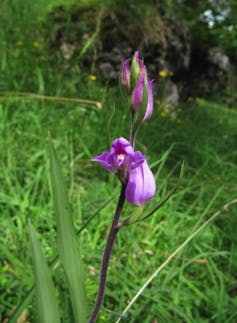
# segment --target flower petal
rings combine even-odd
[[[155,179],[148,165],[146,159],[141,165],[134,169],[130,172],[130,176],[128,181],[125,194],[126,196],[127,201],[135,205],[140,206],[144,204],[155,195],[156,187]]]
[[[129,141],[126,139],[122,137],[119,138],[114,140],[111,147],[110,152],[112,154],[116,153],[117,154],[126,153],[124,154],[133,155],[134,153],[134,151]]]
[[[121,81],[124,87],[129,91],[130,89],[130,59],[126,59],[123,63],[121,69]]]
[[[144,85],[145,75],[145,67],[141,72],[136,85],[132,93],[132,105],[137,111],[140,108],[143,96]]]
[[[113,172],[117,172],[115,171],[117,170],[111,162],[111,154],[107,152],[106,152],[102,153],[102,154],[95,157],[90,160],[94,161],[99,162],[103,167],[109,171]]]
[[[148,79],[148,99],[147,106],[144,118],[143,117],[143,121],[144,121],[150,118],[152,114],[153,110],[153,99],[152,86],[153,80]]]
[[[134,154],[133,159],[132,166],[131,164],[131,169],[134,169],[142,164],[146,159],[147,158],[143,155],[142,154],[140,151],[136,151]]]
[[[139,65],[140,69],[143,70],[141,69],[145,68],[145,66],[142,59],[139,58],[139,51],[138,50],[134,53],[134,57]]]

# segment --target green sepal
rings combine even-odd
[[[131,86],[132,92],[135,87],[139,78],[140,74],[140,68],[139,64],[136,59],[134,55],[132,60],[131,67],[131,76],[130,74],[131,82]]]

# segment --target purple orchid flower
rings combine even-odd
[[[100,163],[103,167],[109,171],[114,172],[120,174],[122,180],[124,180],[123,176],[126,176],[127,181],[125,194],[127,201],[132,204],[140,206],[146,203],[150,199],[154,196],[156,190],[156,186],[154,177],[149,167],[145,155],[144,157],[140,151],[134,151],[129,141],[122,137],[120,137],[113,142],[109,152],[105,152],[100,155],[93,158],[92,160]]]
[[[127,201],[134,205],[141,206],[143,205],[154,196],[156,189],[156,184],[155,179],[150,169],[146,160],[141,164],[130,172],[129,179],[126,188],[126,193],[125,191]]]

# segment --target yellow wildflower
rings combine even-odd
[[[166,70],[160,70],[159,72],[159,76],[163,78],[167,77],[168,74]]]
[[[97,80],[96,79],[96,76],[92,74],[90,76],[89,74],[89,79],[93,81]]]

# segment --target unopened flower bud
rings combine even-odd
[[[146,68],[143,62],[139,57],[139,53],[137,50],[134,54],[131,64],[130,63],[130,59],[126,59],[122,65],[121,72],[121,78],[123,86],[125,87],[131,97],[131,106],[137,113],[138,111],[140,116],[139,118],[140,122],[146,120],[150,118],[153,110],[153,102],[152,85],[152,81],[148,79],[147,72]]]
[[[131,75],[130,70],[130,59],[126,59],[123,63],[122,65],[121,72],[121,80],[122,84],[129,93],[130,91],[131,86],[130,75]]]

